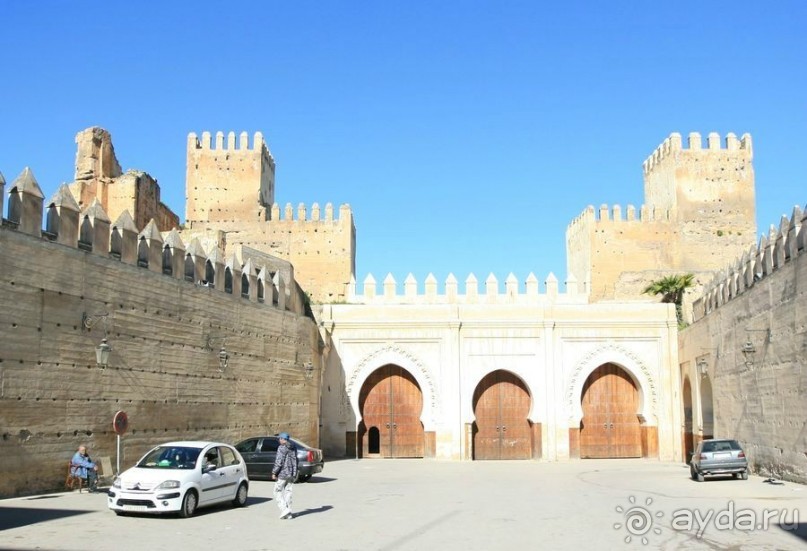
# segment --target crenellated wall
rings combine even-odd
[[[210,132],[204,132],[200,141],[193,132],[188,138],[186,227],[188,232],[226,231],[228,254],[240,247],[246,247],[279,257],[293,264],[297,283],[316,302],[344,301],[347,287],[355,273],[355,228],[350,205],[342,204],[336,214],[330,202],[322,210],[317,202],[309,208],[301,203],[295,208],[288,203],[283,210],[274,201],[274,185],[275,163],[260,133],[256,133],[250,147],[248,134],[242,132],[237,142],[235,133],[229,132],[226,142],[223,132],[218,132],[213,143]]]
[[[740,139],[730,133],[725,138],[725,147],[721,147],[721,137],[715,133],[709,134],[705,149],[698,133],[690,133],[687,148],[683,147],[681,135],[673,132],[643,164],[645,202],[637,218],[635,208],[629,205],[624,220],[621,207],[600,206],[598,217],[591,205],[569,225],[566,232],[568,273],[575,274],[590,292],[592,300],[637,298],[649,282],[672,273],[693,273],[699,281],[731,260],[739,249],[748,248],[756,236],[754,184],[751,137],[747,134]]]
[[[795,207],[790,218],[783,217],[778,228],[772,226],[768,235],[762,236],[759,242],[717,274],[706,286],[703,295],[694,305],[695,322],[679,334],[679,355],[681,374],[692,381],[693,427],[696,436],[713,422],[709,413],[714,411],[713,434],[717,437],[734,437],[743,443],[754,472],[807,484],[807,374],[804,368],[807,363],[807,263],[807,217],[800,207]]]
[[[578,290],[577,281],[572,277],[566,280],[566,293],[560,293],[557,279],[551,272],[544,282],[544,292],[540,292],[539,281],[531,272],[522,286],[512,272],[506,279],[502,289],[497,278],[492,273],[485,279],[482,290],[475,275],[471,273],[464,281],[464,293],[460,294],[458,281],[453,274],[449,274],[444,283],[442,292],[438,292],[438,282],[433,275],[429,274],[421,287],[413,275],[409,274],[403,283],[403,294],[398,293],[398,284],[391,274],[386,275],[379,289],[375,278],[370,273],[363,281],[362,293],[358,295],[355,281],[350,283],[346,302],[350,304],[396,305],[407,304],[567,304],[586,304],[589,298]]]
[[[123,438],[122,468],[126,468],[155,443],[178,439],[207,439],[234,442],[251,435],[286,430],[306,441],[318,442],[320,339],[315,321],[287,303],[283,276],[248,258],[243,266],[236,257],[225,258],[217,248],[207,253],[196,240],[184,245],[177,232],[160,233],[154,220],[139,232],[127,210],[112,223],[97,200],[82,211],[66,185],[45,203],[33,173],[28,168],[8,186],[8,215],[0,228],[0,302],[4,312],[0,330],[0,472],[0,496],[22,495],[63,488],[66,464],[80,443],[88,444],[93,457],[109,456],[114,466],[116,450],[112,421],[115,411],[127,411],[131,428]],[[94,348],[106,337],[112,349],[107,367],[96,365]],[[220,369],[219,352],[224,347],[228,356],[226,368]]]

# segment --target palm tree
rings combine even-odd
[[[671,275],[652,282],[643,290],[643,294],[662,295],[661,301],[664,303],[670,303],[675,304],[677,321],[679,328],[683,326],[682,303],[684,292],[694,284],[694,274],[688,273],[681,275]]]

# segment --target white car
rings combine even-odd
[[[196,441],[179,441],[160,445],[145,454],[135,466],[116,477],[108,494],[108,506],[119,515],[129,513],[161,513],[178,512],[183,517],[191,517],[198,508],[230,501],[236,507],[243,507],[247,501],[249,482],[246,466],[242,457],[234,447],[223,443]]]

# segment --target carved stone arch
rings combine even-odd
[[[436,430],[438,391],[431,371],[412,353],[397,345],[387,345],[376,350],[367,355],[359,361],[352,371],[346,382],[346,392],[356,419],[361,419],[359,397],[362,386],[367,379],[375,370],[388,364],[397,365],[406,370],[414,377],[421,389],[423,396],[423,409],[420,419],[426,432]]]
[[[607,342],[594,347],[577,362],[566,385],[566,405],[569,416],[569,428],[578,428],[583,417],[583,412],[581,404],[584,384],[588,377],[599,367],[605,364],[610,363],[618,366],[628,374],[636,385],[639,392],[639,409],[636,413],[640,416],[643,425],[652,426],[657,426],[658,397],[655,378],[646,363],[634,352],[620,344],[613,342]]]
[[[528,415],[529,421],[535,423],[543,421],[541,408],[537,406],[536,394],[526,378],[516,370],[496,367],[482,373],[478,377],[470,388],[471,396],[475,391],[484,378],[496,371],[503,371],[513,375],[521,381],[527,389],[530,399],[530,409]],[[472,423],[476,421],[476,418],[473,406],[473,400],[463,400],[465,404],[462,418],[464,423]]]

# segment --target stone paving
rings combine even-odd
[[[686,465],[644,460],[589,460],[561,463],[539,462],[447,462],[428,460],[364,460],[329,461],[323,473],[307,483],[294,485],[295,518],[282,521],[272,497],[272,482],[253,481],[247,508],[219,507],[201,510],[194,518],[136,516],[118,517],[106,508],[107,495],[72,492],[0,500],[0,550],[135,550],[146,549],[307,550],[397,550],[602,549],[712,549],[753,550],[807,549],[807,487],[791,483],[772,484],[752,475],[749,480],[715,479],[700,483],[690,481]],[[766,524],[762,511],[772,511]]]

